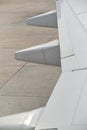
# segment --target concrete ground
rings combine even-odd
[[[61,72],[60,68],[58,67],[44,65],[40,65],[31,63],[27,63],[19,61],[14,60],[14,52],[18,50],[33,46],[54,40],[57,38],[57,29],[50,28],[46,28],[29,26],[25,24],[25,19],[38,14],[51,10],[55,8],[55,1],[53,0],[0,0],[0,116],[3,116],[22,112],[29,111],[36,108],[44,106],[48,100],[51,93],[54,87]]]

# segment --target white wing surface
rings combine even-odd
[[[60,78],[49,100],[42,116],[41,117],[37,126],[37,129],[45,129],[56,128],[59,130],[86,130],[87,128],[87,101],[86,103],[87,97],[87,48],[87,22],[86,24],[87,18],[87,1],[85,0],[57,0],[56,3],[57,3],[58,19],[58,24],[60,47],[61,57],[62,69],[62,73]],[[62,7],[60,9],[59,5],[60,6]]]
[[[63,70],[68,70],[65,66],[64,68],[64,63],[70,62],[69,61],[69,59],[72,63],[74,63],[69,66],[69,71],[71,67],[71,70],[82,69],[83,69],[87,68],[87,57],[86,59],[87,51],[87,20],[87,1],[85,0],[64,0],[61,6],[61,18],[59,18],[59,26],[60,42],[61,54]],[[71,60],[72,58],[72,62]]]

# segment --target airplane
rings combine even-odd
[[[33,62],[42,64],[61,65],[62,71],[61,75],[50,97],[48,102],[45,107],[37,109],[32,111],[0,118],[0,130],[52,130],[57,130],[55,129],[62,130],[87,130],[87,56],[86,58],[87,52],[87,0],[56,0],[57,20],[57,21],[59,36],[58,44],[56,44],[57,40],[50,43],[38,46],[34,48],[26,49],[16,52],[15,55],[16,59],[21,60]],[[30,23],[28,18],[28,24],[31,23],[29,24],[37,25],[37,19],[36,22],[32,22],[35,18],[38,19],[38,15],[37,17],[30,18]],[[46,27],[47,23],[42,25]],[[40,15],[42,19],[42,17],[40,14],[39,19],[40,22]],[[56,58],[52,59],[52,58],[56,56]],[[52,24],[47,27],[53,25],[54,24]],[[41,26],[39,23],[38,26]]]

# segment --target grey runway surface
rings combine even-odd
[[[48,100],[51,93],[54,87],[61,72],[61,68],[53,66],[41,65],[31,63],[27,63],[19,61],[14,60],[14,52],[18,50],[26,48],[40,44],[48,42],[57,38],[57,29],[50,28],[46,28],[29,26],[25,24],[25,19],[35,15],[43,13],[50,10],[55,9],[55,1],[53,0],[14,0],[16,1],[10,0],[0,0],[0,116],[3,116],[22,112],[29,111],[36,108],[44,106]]]

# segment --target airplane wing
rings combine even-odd
[[[33,128],[31,125],[32,130],[33,129],[39,130],[44,129],[48,129],[69,130],[87,130],[87,57],[86,59],[87,51],[87,0],[56,0],[57,14],[58,27],[59,35],[59,41],[58,41],[60,48],[62,73],[59,80],[58,81],[46,106],[43,110],[43,112],[39,115],[39,119]],[[29,121],[28,124],[28,128],[30,129],[29,125]],[[36,53],[39,53],[38,49]],[[7,130],[5,129],[3,128],[3,130]],[[16,126],[15,129],[13,130],[16,130]]]
[[[58,15],[58,23],[59,37],[60,47],[61,57],[62,73],[60,78],[52,94],[42,115],[36,128],[39,129],[45,129],[56,128],[59,130],[86,130],[87,128],[87,101],[86,103],[87,97],[87,57],[86,59],[87,51],[87,28],[86,24],[87,16],[87,1],[85,0],[63,0],[65,1],[58,0],[57,2],[56,0]],[[60,9],[59,5],[60,6],[62,7]]]
[[[61,60],[63,67],[64,70],[67,70],[67,67],[66,67],[68,64],[68,69],[71,70],[78,70],[87,68],[87,62],[86,58],[87,52],[87,35],[86,31],[87,27],[86,28],[87,14],[87,10],[86,5],[87,7],[87,1],[85,0],[65,0],[63,3],[61,10],[61,18],[59,20],[60,41],[61,55],[62,60]],[[68,63],[69,59],[71,62],[71,64]],[[66,65],[66,66],[63,65],[67,64]]]
[[[35,26],[48,27],[57,28],[57,15],[56,10],[51,10],[53,11],[50,11],[46,13],[32,17],[33,18],[28,18],[26,21],[27,24],[30,25]]]

